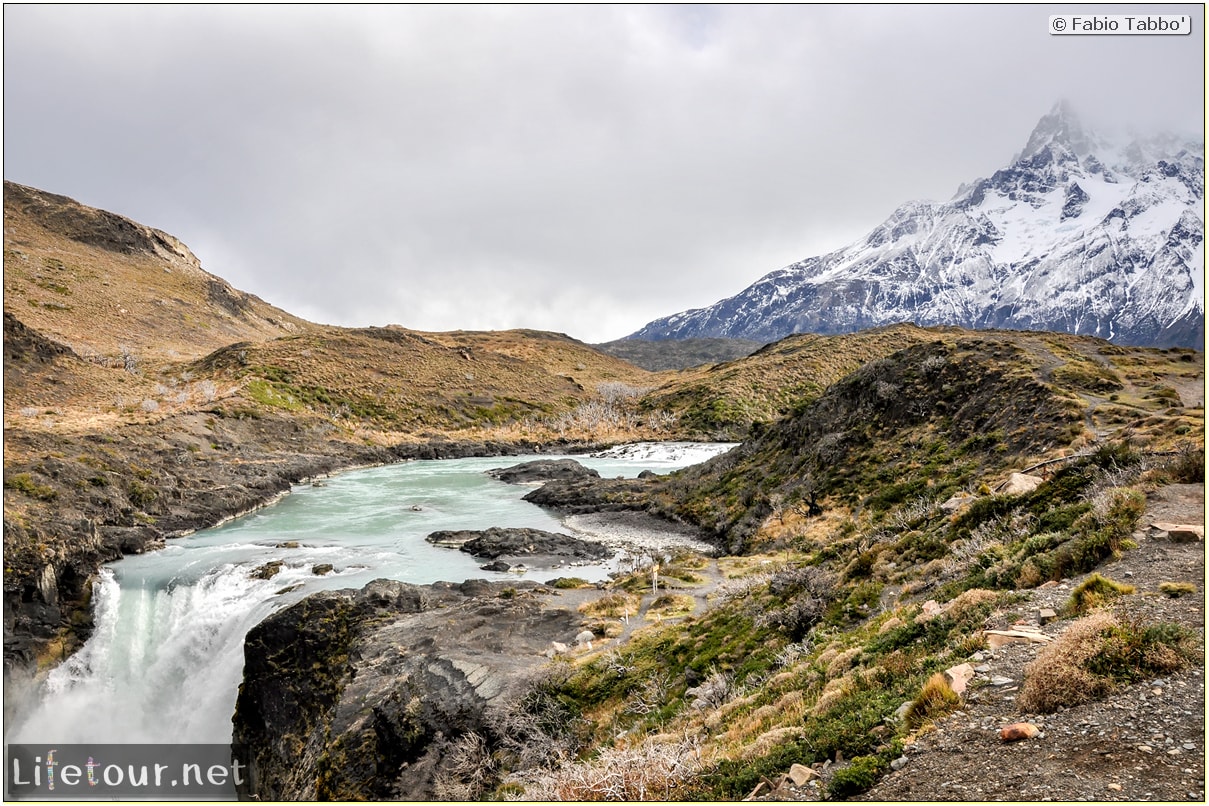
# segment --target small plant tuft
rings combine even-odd
[[[1083,582],[1074,589],[1067,603],[1066,612],[1071,615],[1083,615],[1100,606],[1107,600],[1118,596],[1131,594],[1135,592],[1134,586],[1119,582],[1103,576],[1098,573],[1093,573]]]
[[[1196,588],[1195,584],[1187,582],[1171,582],[1169,581],[1160,583],[1159,590],[1166,595],[1172,598],[1178,598],[1184,595],[1196,593]]]
[[[936,673],[931,676],[924,685],[919,694],[912,702],[905,715],[905,722],[910,729],[916,729],[959,708],[961,704],[961,698],[951,687],[944,673]]]

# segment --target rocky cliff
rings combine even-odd
[[[533,752],[550,737],[540,719],[551,716],[534,704],[532,671],[547,660],[542,654],[554,641],[571,643],[582,621],[576,612],[549,606],[550,591],[532,583],[513,586],[472,581],[421,586],[379,579],[360,589],[317,594],[262,622],[248,634],[245,646],[245,672],[234,718],[234,741],[250,748],[248,793],[264,800],[428,800],[479,794],[493,784],[491,754]]]

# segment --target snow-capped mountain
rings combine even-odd
[[[809,258],[769,274],[735,296],[710,306],[655,320],[628,338],[656,340],[698,337],[735,337],[771,341],[795,332],[840,333],[904,321],[932,325],[1062,331],[1099,336],[1135,346],[1204,346],[1204,144],[1162,135],[1115,148],[1081,127],[1066,103],[1059,103],[1036,127],[1020,155],[1008,167],[964,187],[948,202],[913,202],[903,205],[862,241],[823,256]]]

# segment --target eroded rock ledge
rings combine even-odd
[[[518,700],[533,688],[527,673],[544,664],[543,650],[553,641],[570,642],[580,629],[581,619],[576,612],[550,605],[549,591],[537,583],[500,584],[476,580],[420,586],[378,579],[362,589],[318,593],[269,618],[250,631],[245,641],[245,669],[234,718],[234,742],[250,747],[248,784],[241,794],[265,800],[428,800],[444,796],[439,783],[460,756],[450,750],[470,737],[493,745],[525,743],[525,727],[514,718]]]

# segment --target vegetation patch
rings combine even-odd
[[[1159,591],[1172,598],[1178,598],[1182,596],[1195,593],[1197,589],[1195,583],[1166,581],[1159,584]]]
[[[21,492],[30,497],[38,500],[47,501],[55,500],[58,496],[57,490],[50,486],[36,482],[30,473],[25,472],[13,474],[7,477],[4,482],[4,488]]]
[[[665,594],[658,597],[649,605],[646,615],[647,620],[660,620],[683,617],[691,614],[695,608],[695,599],[691,595],[681,594]]]
[[[929,678],[906,712],[905,719],[907,726],[912,729],[917,729],[928,723],[957,710],[961,704],[961,697],[953,691],[944,673],[936,673]]]
[[[1098,573],[1093,573],[1075,588],[1065,608],[1065,612],[1071,615],[1083,615],[1100,606],[1109,600],[1118,596],[1132,594],[1135,590],[1134,586],[1118,582],[1103,576]]]
[[[637,614],[640,603],[640,597],[621,591],[617,591],[605,595],[579,606],[578,611],[586,616],[594,618],[626,618]]]
[[[1184,628],[1170,624],[1143,625],[1119,621],[1106,611],[1097,611],[1071,624],[1057,639],[1042,650],[1036,659],[1025,668],[1025,680],[1017,700],[1021,710],[1027,713],[1047,713],[1103,697],[1119,684],[1168,674],[1196,661],[1200,653],[1195,636]]]
[[[562,577],[549,581],[549,585],[557,589],[575,589],[591,587],[593,585],[584,579],[576,577]]]

